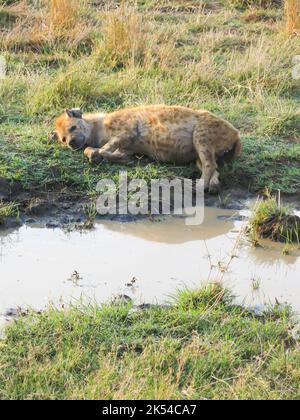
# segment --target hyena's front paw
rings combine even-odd
[[[220,191],[221,187],[219,179],[219,173],[216,171],[215,171],[210,181],[209,186],[209,193],[212,194],[218,194]]]
[[[102,155],[99,153],[99,149],[90,147],[89,147],[85,149],[84,153],[87,158],[88,158],[90,163],[93,164],[99,164],[103,159]]]

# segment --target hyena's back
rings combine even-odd
[[[109,117],[107,123],[107,127],[115,133],[119,130],[135,136],[135,141],[131,142],[131,146],[134,152],[144,154],[158,161],[163,162],[188,163],[196,160],[198,155],[194,140],[196,127],[203,137],[203,141],[212,147],[216,154],[216,157],[233,148],[238,138],[238,132],[235,128],[225,121],[206,111],[199,111],[177,106],[147,106],[149,107],[132,108],[114,112]]]

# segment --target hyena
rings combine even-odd
[[[224,158],[228,161],[238,157],[241,151],[241,141],[239,132],[228,122],[205,110],[194,110],[184,107],[159,105],[157,106],[147,106],[125,109],[109,113],[84,114],[78,109],[67,109],[56,121],[56,128],[55,137],[62,143],[74,150],[83,150],[91,163],[96,164],[104,159],[115,163],[127,163],[133,160],[133,156],[146,156],[160,163],[188,164],[195,161],[202,173],[206,191],[214,192],[218,191],[220,185],[218,169],[218,161]]]

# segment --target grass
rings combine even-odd
[[[17,217],[18,215],[18,207],[15,203],[11,202],[8,203],[3,201],[4,200],[0,200],[0,226],[1,224],[5,218],[10,217]]]
[[[79,1],[61,0],[43,1],[0,1],[0,50],[7,63],[8,72],[4,80],[0,79],[0,179],[8,179],[16,192],[28,192],[34,197],[55,193],[58,197],[76,200],[93,197],[98,179],[110,177],[117,181],[121,165],[103,163],[98,167],[90,167],[81,154],[64,149],[50,140],[54,117],[67,107],[82,107],[85,111],[106,110],[142,104],[165,103],[208,109],[229,120],[242,131],[243,153],[238,161],[221,169],[222,182],[229,187],[241,187],[257,191],[267,188],[295,195],[300,193],[299,81],[292,79],[292,58],[300,53],[294,12],[286,22],[281,0],[226,0],[201,2],[197,0]],[[204,289],[179,293],[170,306],[135,310],[130,306],[81,304],[61,310],[52,307],[40,315],[33,313],[10,324],[0,345],[0,399],[149,399],[299,399],[300,361],[299,342],[294,337],[294,318],[288,309],[276,306],[260,316],[236,305],[228,292],[215,285]],[[193,166],[179,167],[140,162],[128,168],[130,178],[150,179],[177,176],[194,177],[199,175]],[[256,227],[271,214],[278,214],[277,201],[263,201],[252,222]],[[0,201],[0,219],[18,215],[19,206],[13,202]],[[95,206],[88,204],[83,208],[91,227],[95,216]],[[259,289],[259,281],[253,279],[253,290]]]
[[[298,36],[288,37],[284,28],[284,14],[277,2],[241,1],[204,2],[199,5],[199,1],[166,1],[144,0],[125,2],[80,1],[75,9],[71,1],[29,2],[24,1],[1,6],[0,13],[1,28],[0,35],[1,55],[7,60],[8,76],[0,82],[0,176],[9,178],[34,195],[51,191],[71,197],[78,195],[84,198],[91,196],[98,180],[109,175],[117,178],[120,165],[103,164],[96,168],[91,168],[81,155],[63,149],[49,140],[54,118],[66,107],[83,107],[85,111],[105,110],[111,111],[117,108],[142,104],[165,103],[208,109],[229,120],[242,131],[244,150],[241,159],[234,164],[222,169],[222,182],[230,187],[239,186],[258,192],[266,187],[290,194],[300,194],[299,81],[292,79],[292,58],[300,53]],[[129,168],[130,176],[139,176],[148,180],[152,177],[169,176],[200,176],[193,167],[179,167],[141,163]]]
[[[0,399],[202,399],[299,399],[300,359],[299,344],[293,336],[295,325],[289,309],[276,307],[259,316],[233,304],[230,294],[214,284],[204,289],[180,292],[170,307],[153,307],[143,310],[132,311],[131,306],[98,306],[84,304],[61,310],[50,308],[39,316],[33,313],[10,324],[6,331],[6,338],[0,342]]]
[[[287,29],[290,34],[295,35],[299,35],[300,33],[300,4],[299,0],[286,0],[285,4],[285,8],[287,25]]]
[[[288,208],[282,206],[281,202],[274,197],[268,195],[267,199],[262,199],[257,202],[253,210],[249,225],[249,229],[250,233],[253,238],[265,238],[280,242],[284,242],[288,245],[294,242],[300,245],[300,218],[294,215],[292,215]]]

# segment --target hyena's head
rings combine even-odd
[[[82,111],[79,109],[66,109],[64,113],[56,120],[55,124],[56,130],[53,136],[54,139],[57,140],[66,146],[67,146],[73,150],[78,150],[83,149],[87,146],[87,142],[89,135],[89,128],[88,124],[84,121]]]

